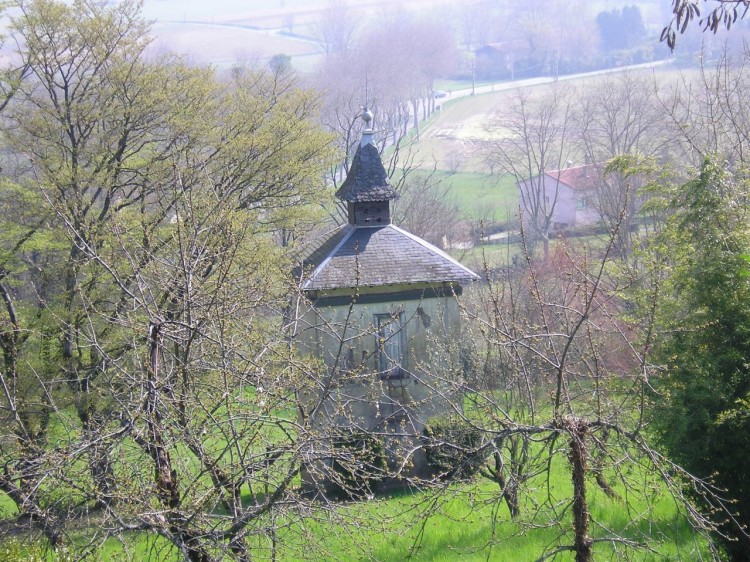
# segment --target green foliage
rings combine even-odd
[[[317,219],[309,211],[330,194],[320,184],[332,152],[330,137],[317,125],[317,94],[297,87],[291,75],[245,70],[235,72],[230,82],[220,82],[209,68],[193,67],[174,55],[144,57],[150,30],[139,13],[141,2],[126,0],[114,6],[82,1],[29,0],[11,24],[29,77],[5,111],[4,142],[10,154],[0,187],[0,203],[7,212],[0,219],[0,377],[4,390],[2,408],[11,413],[0,438],[0,488],[56,548],[63,542],[75,550],[67,524],[81,512],[102,507],[102,528],[112,523],[119,533],[133,521],[196,555],[217,547],[205,532],[188,547],[174,525],[236,525],[226,536],[244,531],[254,516],[243,503],[243,493],[272,507],[296,476],[296,432],[289,430],[293,368],[283,358],[289,347],[278,330],[280,313],[288,303],[289,244]],[[235,390],[253,385],[266,387],[263,400],[234,397]],[[160,326],[158,342],[145,339],[153,325]],[[95,531],[87,540],[103,542],[107,538]],[[167,510],[171,515],[153,519],[147,514]],[[227,523],[226,512],[244,521]]]
[[[469,479],[478,473],[487,458],[489,450],[478,450],[482,443],[483,431],[462,418],[452,416],[448,417],[430,419],[424,429],[425,444],[424,448],[428,464],[435,474],[444,479]]]
[[[17,562],[22,560],[26,562],[72,562],[77,559],[75,556],[64,549],[53,551],[44,547],[41,543],[34,542],[27,544],[20,542],[14,538],[3,542],[0,546],[0,562]]]
[[[698,477],[708,478],[726,494],[743,525],[750,523],[750,468],[746,461],[746,452],[750,446],[750,417],[748,407],[750,388],[750,288],[745,254],[750,246],[749,206],[750,182],[740,173],[733,175],[718,162],[706,160],[698,177],[670,193],[672,215],[665,230],[653,246],[668,268],[669,274],[661,290],[665,301],[660,321],[663,332],[657,356],[665,366],[665,374],[653,383],[656,389],[654,427],[673,459]],[[721,530],[740,542],[727,542],[727,549],[741,560],[750,547],[750,542],[734,525],[726,523]]]

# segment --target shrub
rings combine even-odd
[[[424,429],[425,449],[427,462],[433,473],[444,479],[468,479],[476,475],[486,460],[488,452],[478,450],[482,442],[482,432],[460,417],[452,416],[450,417],[434,418],[428,421]]]
[[[385,476],[387,471],[387,460],[383,440],[372,434],[361,431],[345,431],[333,440],[334,455],[332,459],[334,491],[352,498],[356,498],[371,495]]]

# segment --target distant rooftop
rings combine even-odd
[[[594,189],[599,185],[601,179],[600,174],[600,166],[596,164],[586,164],[584,165],[546,172],[545,175],[554,180],[566,185],[575,191],[586,191]]]

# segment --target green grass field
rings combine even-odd
[[[511,521],[497,485],[481,478],[475,481],[448,485],[441,489],[398,492],[389,496],[358,502],[343,502],[334,507],[321,504],[319,509],[306,509],[302,517],[295,516],[278,532],[274,559],[280,561],[333,560],[378,560],[392,562],[404,560],[445,562],[460,561],[531,561],[560,547],[572,544],[572,526],[569,502],[572,494],[570,471],[565,451],[560,451],[554,458],[549,471],[528,482],[523,490],[521,516],[515,521]],[[599,489],[591,476],[586,480],[591,514],[591,535],[597,541],[594,548],[596,559],[609,560],[627,554],[625,559],[639,561],[696,560],[707,554],[707,542],[692,529],[664,488],[648,470],[633,463],[622,467],[622,474],[607,473],[606,477],[622,499],[611,499]],[[172,561],[181,560],[178,552],[165,540],[151,535],[131,533],[124,536],[124,542],[111,540],[95,554],[96,560],[111,561],[126,559]],[[66,557],[44,554],[43,544],[15,538],[0,544],[0,562],[24,559],[67,562]],[[264,533],[251,537],[257,560],[271,560],[272,539]],[[562,552],[555,560],[572,561],[575,557],[569,552]],[[626,480],[634,486],[628,491],[621,482]],[[631,542],[626,550],[623,541]],[[605,540],[616,536],[616,542]]]
[[[549,513],[535,512],[535,504],[548,489],[558,498],[570,494],[569,477],[562,466],[557,466],[547,488],[540,486],[536,495],[526,502],[519,522],[510,522],[506,506],[498,503],[499,489],[488,482],[453,487],[430,518],[414,526],[403,520],[404,532],[390,532],[383,541],[381,536],[373,536],[373,560],[405,560],[430,561],[536,560],[544,553],[572,542],[569,520],[563,518],[562,525],[551,520]],[[706,546],[695,534],[684,519],[678,516],[673,503],[666,497],[660,497],[651,505],[644,501],[629,506],[609,499],[590,483],[589,492],[596,539],[614,535],[647,545],[653,552],[633,550],[628,560],[686,560],[697,559]],[[610,542],[601,541],[595,548],[596,558],[611,559],[618,549]],[[651,510],[650,523],[639,522],[632,510]],[[556,560],[573,560],[573,555],[567,552]],[[405,504],[409,499],[388,500]]]
[[[443,173],[444,181],[451,186],[451,192],[456,199],[457,204],[466,218],[499,222],[507,221],[517,214],[518,196],[515,179],[509,175],[497,176],[478,173],[459,173],[453,174]]]
[[[379,560],[393,562],[403,560],[447,562],[456,561],[515,561],[536,560],[543,554],[572,543],[572,523],[569,503],[573,492],[566,452],[557,451],[548,470],[528,482],[523,489],[521,517],[511,521],[497,485],[484,479],[447,485],[441,489],[400,492],[366,501],[308,507],[301,513],[280,516],[274,559],[280,561],[327,560]],[[610,560],[624,553],[624,541],[629,541],[626,560],[648,561],[701,559],[708,549],[706,541],[691,528],[664,487],[648,469],[632,461],[620,466],[620,472],[605,472],[605,476],[622,499],[611,499],[599,489],[590,473],[587,484],[592,523],[590,532],[597,542],[594,548],[597,560]],[[95,559],[103,561],[137,560],[179,561],[181,557],[175,548],[164,539],[143,533],[128,533],[120,541],[111,539],[95,553]],[[23,560],[67,562],[65,555],[54,555],[44,550],[44,544],[36,538],[17,536],[0,543],[0,562]],[[255,560],[269,560],[274,546],[266,532],[250,538],[255,547]],[[81,522],[77,528],[96,530],[97,519],[94,513],[91,518]],[[3,497],[4,517],[12,517],[9,500]],[[574,560],[568,551],[553,559],[565,561]],[[615,536],[619,542],[605,540]]]

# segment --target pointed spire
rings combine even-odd
[[[385,202],[396,198],[397,194],[389,183],[388,177],[373,138],[373,130],[371,126],[373,114],[365,107],[361,118],[365,123],[360,144],[356,152],[346,179],[336,193],[338,198],[351,203],[380,201]]]

